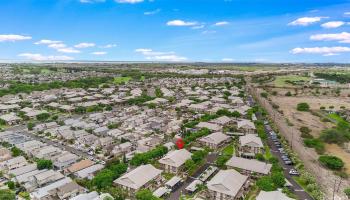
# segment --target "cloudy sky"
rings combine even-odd
[[[343,62],[350,63],[350,0],[188,0],[0,0],[0,60],[32,60],[36,61],[73,60],[140,61],[180,61],[229,62]]]

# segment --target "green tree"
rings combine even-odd
[[[53,164],[51,160],[40,159],[38,160],[37,161],[37,167],[39,170],[46,169],[51,169],[53,168]]]
[[[0,188],[0,199],[3,200],[15,200],[16,198],[16,196],[14,192],[10,190],[1,190]]]
[[[9,189],[14,190],[15,188],[15,183],[13,181],[9,181],[6,183]]]
[[[286,183],[285,178],[282,172],[277,172],[279,173],[272,173],[271,177],[272,181],[273,182],[275,186],[280,188],[284,187],[285,183]]]
[[[16,147],[12,147],[11,149],[12,155],[13,157],[17,157],[21,155],[23,155],[23,151]]]

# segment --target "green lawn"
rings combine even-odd
[[[234,154],[235,150],[234,145],[231,143],[223,149],[222,152],[223,155],[227,155],[232,156]]]
[[[299,81],[304,81],[306,82],[310,80],[310,79],[311,78],[307,77],[292,75],[287,75],[285,76],[276,76],[276,78],[273,83],[274,83],[275,86],[280,87],[288,86],[289,84],[289,86],[292,85],[286,82],[287,81],[294,81],[292,82]]]
[[[268,146],[265,146],[265,152],[264,156],[265,160],[269,160],[272,156],[270,149]]]
[[[133,78],[129,77],[115,77],[113,82],[116,84],[127,83]]]

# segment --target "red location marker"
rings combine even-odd
[[[183,140],[180,138],[176,141],[176,145],[178,149],[182,149],[184,146],[185,145]]]

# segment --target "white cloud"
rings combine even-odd
[[[192,29],[201,29],[205,27],[205,25],[203,23],[202,25],[194,26],[193,25]]]
[[[108,53],[106,52],[98,51],[100,52],[93,52],[90,54],[95,55],[104,55]]]
[[[100,46],[100,48],[113,48],[118,46],[115,44],[106,44],[108,45]]]
[[[345,12],[344,15],[349,16],[350,16],[350,12]]]
[[[48,47],[50,48],[57,49],[61,49],[66,47],[66,45],[62,43],[52,43],[54,44],[49,44]]]
[[[57,49],[58,52],[67,53],[80,53],[80,51],[76,49],[69,47],[67,48],[63,48]]]
[[[217,22],[213,25],[216,26],[222,26],[229,25],[229,22],[225,21],[220,21],[222,22]]]
[[[338,46],[334,47],[320,47],[302,48],[295,48],[291,50],[291,53],[294,54],[322,54],[323,56],[327,56],[338,55],[339,53],[350,52],[350,48],[349,47],[345,47]]]
[[[197,22],[189,21],[185,22],[187,21],[179,20],[171,20],[173,21],[168,21],[167,24],[169,26],[194,26],[198,24]]]
[[[26,59],[36,61],[58,61],[69,60],[73,60],[74,58],[67,56],[46,56],[39,54],[25,53],[21,53],[23,54],[19,54],[18,56],[23,57]]]
[[[144,1],[145,0],[114,0],[118,3],[126,3],[131,4],[140,3]]]
[[[324,28],[329,28],[327,29],[332,28],[337,28],[344,25],[346,23],[342,21],[331,21],[329,22],[323,23],[321,26]]]
[[[86,48],[93,47],[96,45],[93,43],[80,43],[74,46],[76,48]]]
[[[322,20],[320,19],[327,18],[329,17],[301,17],[303,18],[299,18],[289,23],[288,25],[295,26],[307,26],[320,21]]]
[[[37,45],[43,44],[46,45],[55,44],[62,43],[62,41],[57,41],[45,39],[44,39],[42,40],[41,40],[37,42],[33,43]]]
[[[0,35],[0,42],[13,42],[25,40],[29,40],[33,38],[30,36],[17,35],[13,34],[8,34],[6,35]]]
[[[160,61],[165,61],[178,62],[185,61],[188,59],[185,57],[176,55],[175,52],[158,52],[151,50],[153,49],[149,49],[139,48],[141,49],[136,49],[135,52],[140,53],[145,56],[145,57],[147,60]]]
[[[311,35],[310,38],[311,40],[322,41],[338,41],[340,43],[350,43],[350,33],[346,32],[341,32],[343,33],[326,34],[319,34]]]
[[[144,15],[154,15],[160,12],[162,10],[160,9],[156,9],[156,10],[144,12]]]
[[[105,2],[105,0],[80,0],[81,3],[101,3]]]
[[[225,62],[231,62],[235,60],[231,58],[230,58],[223,58],[222,61]]]

